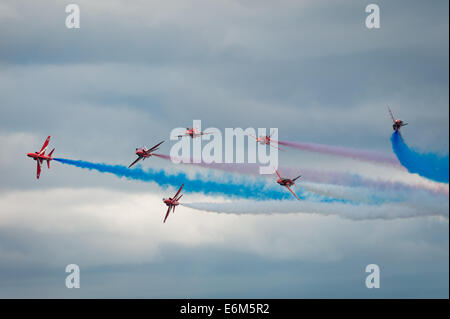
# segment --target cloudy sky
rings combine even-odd
[[[448,297],[449,237],[448,214],[430,215],[448,209],[448,196],[436,206],[419,206],[420,217],[356,220],[333,214],[221,214],[182,207],[162,225],[165,209],[161,199],[174,191],[176,187],[161,188],[155,183],[136,182],[53,162],[50,171],[45,167],[38,182],[35,177],[36,164],[24,155],[39,149],[48,134],[57,157],[127,165],[135,158],[134,148],[168,139],[172,128],[191,126],[194,119],[201,119],[203,127],[279,128],[280,139],[348,147],[393,154],[389,139],[392,129],[386,105],[410,124],[402,130],[409,145],[424,152],[449,153],[449,84],[448,1],[379,1],[382,28],[369,30],[365,26],[365,8],[371,1],[256,1],[252,0],[134,1],[75,1],[81,8],[81,29],[67,29],[64,1],[0,0],[0,297],[145,297],[236,297],[309,298]],[[292,167],[356,174],[378,180],[433,187],[435,183],[395,168],[294,150],[280,153],[280,163]],[[365,288],[365,266],[374,263],[381,267],[381,289]],[[65,288],[65,266],[74,263],[81,268],[81,289]],[[187,202],[224,202],[228,198],[192,193],[183,196]],[[173,169],[172,163],[156,158],[143,162],[142,167]],[[172,142],[165,142],[160,152],[169,153]],[[363,204],[361,214],[370,214]]]

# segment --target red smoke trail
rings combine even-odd
[[[286,146],[293,148],[307,151],[327,154],[345,157],[364,161],[373,162],[392,165],[395,166],[402,167],[400,163],[396,157],[391,155],[386,154],[377,152],[360,150],[349,148],[334,146],[330,146],[322,144],[308,143],[294,142],[282,141],[278,141],[278,144]]]

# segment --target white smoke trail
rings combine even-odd
[[[304,214],[302,213],[325,215],[336,215],[344,218],[354,220],[391,219],[434,216],[439,216],[448,219],[448,206],[431,210],[426,210],[416,207],[395,204],[373,205],[365,205],[334,202],[292,201],[253,201],[244,200],[239,201],[220,203],[183,203],[184,206],[197,210],[209,212],[229,214],[250,214],[259,215],[282,214]]]
[[[352,187],[329,184],[303,182],[299,187],[305,191],[317,194],[325,197],[339,199],[349,201],[369,204],[374,205],[380,205],[389,202],[402,202],[408,205],[429,209],[444,207],[448,206],[449,200],[447,195],[439,193],[430,193],[429,191],[421,189],[412,189],[408,190],[400,189],[394,191],[390,190],[385,190],[373,189],[366,187]]]

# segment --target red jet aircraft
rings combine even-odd
[[[136,148],[136,154],[138,157],[135,161],[128,166],[128,168],[129,168],[135,164],[140,160],[142,159],[143,160],[152,156],[161,156],[152,152],[157,150],[159,145],[160,145],[165,141],[162,141],[151,148],[149,149],[145,148],[147,147],[140,148]]]
[[[277,142],[272,140],[271,137],[273,134],[273,130],[270,135],[263,136],[257,137],[253,135],[249,134],[251,136],[256,139],[256,142],[261,144],[268,145],[270,146],[278,149],[281,150],[278,146],[273,145],[270,143],[277,143]]]
[[[403,138],[401,134],[400,129],[403,126],[408,125],[408,123],[404,123],[403,121],[399,119],[395,119],[395,118],[390,108],[388,107],[389,112],[391,117],[393,121],[393,130],[397,132],[402,140],[404,142]]]
[[[295,183],[296,180],[302,176],[300,175],[293,179],[286,178],[282,178],[278,171],[275,168],[275,171],[277,174],[279,178],[277,181],[278,184],[282,186],[284,186],[299,200],[300,200],[296,194],[294,193],[290,187],[291,186],[293,185],[296,186]]]
[[[45,155],[45,152],[50,140],[50,136],[48,136],[39,152],[32,152],[27,154],[27,156],[33,158],[37,163],[37,179],[39,179],[41,171],[41,166],[43,162],[43,161],[47,161],[48,168],[50,169],[50,162],[53,158],[51,157],[54,150],[54,149],[47,155]]]
[[[187,136],[191,136],[189,137],[193,138],[208,134],[212,134],[210,133],[203,132],[194,128],[186,128],[184,135],[178,135],[178,139],[179,138]]]
[[[175,208],[175,207],[179,205],[179,201],[183,194],[181,195],[177,198],[178,195],[181,191],[184,185],[183,183],[175,195],[171,198],[163,198],[163,202],[168,206],[168,209],[163,222],[164,224],[171,210],[171,208],[174,214]]]

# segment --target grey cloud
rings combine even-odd
[[[411,123],[403,132],[409,144],[424,150],[448,152],[448,1],[381,1],[382,29],[369,31],[363,27],[365,2],[357,1],[225,1],[162,2],[154,1],[78,1],[81,7],[81,30],[66,30],[64,4],[59,1],[41,1],[37,4],[13,0],[0,3],[0,203],[0,296],[9,297],[303,297],[448,297],[448,223],[435,218],[352,222],[335,217],[303,216],[228,216],[196,213],[186,208],[162,228],[160,213],[162,190],[154,184],[128,181],[111,176],[52,163],[50,172],[45,168],[39,181],[35,180],[35,164],[24,155],[39,148],[47,135],[51,135],[56,156],[126,165],[134,159],[134,148],[168,138],[171,128],[189,126],[193,119],[201,119],[204,127],[280,127],[280,139],[316,142],[390,152],[391,123],[385,107],[389,104],[397,116]],[[355,172],[386,180],[424,181],[404,173],[292,150],[279,155],[283,165]],[[385,276],[384,291],[370,292],[364,288],[362,268],[375,260],[381,264]],[[64,266],[75,261],[81,264],[85,280],[79,292],[68,292],[63,286]],[[143,164],[171,169],[171,164],[156,158]],[[160,151],[167,153],[172,143],[166,142]],[[193,200],[208,201],[198,193]]]

